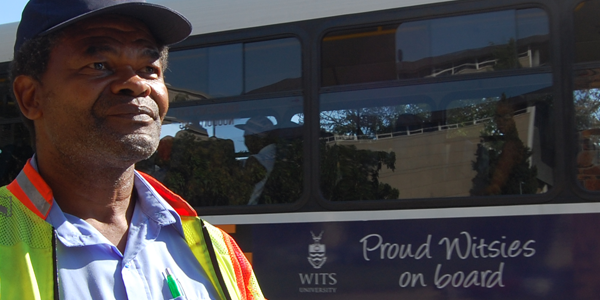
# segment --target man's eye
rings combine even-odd
[[[91,64],[91,67],[96,70],[106,70],[107,68],[106,64],[102,62],[98,62]]]
[[[146,67],[144,71],[148,74],[157,74],[158,72],[157,68],[149,66],[147,67]]]

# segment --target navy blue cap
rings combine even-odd
[[[191,33],[192,28],[190,22],[181,14],[169,8],[160,5],[148,3],[143,0],[30,0],[23,10],[22,17],[18,29],[14,48],[15,54],[26,41],[58,30],[77,22],[91,17],[106,14],[115,14],[133,17],[145,23],[155,38],[161,43],[165,45],[173,44],[183,40]]]

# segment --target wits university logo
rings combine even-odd
[[[327,260],[326,253],[326,246],[320,243],[321,237],[322,239],[323,231],[319,236],[315,236],[311,230],[311,233],[314,243],[309,245],[309,256],[307,257],[310,264],[316,269],[320,269]]]
[[[337,288],[333,286],[337,285],[336,273],[317,272],[327,261],[326,252],[326,245],[320,242],[323,236],[323,231],[317,236],[311,231],[312,238],[314,243],[308,245],[308,255],[307,259],[309,263],[315,270],[315,272],[307,273],[299,273],[299,275],[301,286],[298,291],[301,293],[336,293]]]

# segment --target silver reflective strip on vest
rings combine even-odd
[[[39,192],[32,183],[27,176],[24,171],[21,171],[17,177],[16,180],[21,188],[29,198],[34,205],[39,211],[43,216],[46,216],[50,208],[50,205]]]

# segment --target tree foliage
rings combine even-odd
[[[399,195],[399,191],[388,184],[379,182],[379,173],[384,165],[390,170],[395,170],[395,152],[390,152],[363,150],[359,150],[353,145],[347,146],[321,143],[321,190],[325,198],[332,201],[367,200],[398,199]]]
[[[245,161],[236,159],[236,155],[232,141],[212,138],[208,140],[199,140],[191,134],[183,134],[174,139],[167,154],[161,149],[148,160],[138,163],[136,168],[157,178],[169,188],[197,207],[202,206],[247,205],[256,183],[262,180],[266,174],[266,169],[253,160],[252,155]],[[322,142],[322,184],[323,194],[330,200],[398,199],[399,191],[386,184],[379,182],[379,173],[383,166],[395,170],[395,154],[380,151],[358,150],[353,146],[326,145]],[[279,139],[276,144],[276,158],[273,170],[266,181],[264,189],[258,200],[258,204],[272,204],[291,203],[300,199],[303,191],[303,141],[299,138]]]
[[[418,116],[424,120],[430,118],[430,111],[425,104],[406,104],[408,105],[372,107],[331,111],[326,111],[321,113],[321,127],[329,132],[339,135],[374,136],[377,134],[394,132],[396,130],[395,126],[399,116],[405,114],[410,114]]]
[[[510,38],[507,44],[504,45],[500,45],[495,48],[493,52],[493,56],[496,60],[496,64],[494,66],[494,70],[504,70],[521,68],[521,66],[518,59],[518,55],[516,46],[516,42],[514,38]]]
[[[578,130],[583,130],[600,127],[600,89],[582,89],[574,92],[574,98],[575,116],[576,126]]]
[[[250,179],[245,179],[249,175],[243,172],[239,161],[235,159],[233,141],[216,139],[208,140],[197,140],[193,134],[182,134],[173,140],[169,150],[170,155],[161,157],[158,152],[147,161],[137,164],[136,169],[147,172],[158,179],[174,192],[180,195],[194,206],[213,206],[246,204],[253,187]],[[259,178],[261,174],[254,170],[253,177]]]
[[[519,137],[515,121],[513,117],[514,109],[503,93],[500,100],[496,102],[493,131],[488,127],[482,130],[480,142],[475,153],[476,159],[472,164],[472,168],[478,173],[472,180],[473,186],[470,191],[471,195],[496,195],[529,194],[536,193],[539,185],[537,178],[537,168],[530,165],[531,149],[525,146]]]
[[[495,109],[496,109],[496,104],[499,99],[498,97],[487,97],[489,98],[467,99],[460,99],[452,102],[452,108],[448,109],[446,113],[447,124],[464,124],[468,123],[472,124],[473,120],[482,120],[494,117]]]
[[[181,134],[170,144],[166,155],[161,155],[161,151],[166,151],[160,148],[150,159],[136,164],[137,169],[148,173],[158,179],[169,188],[180,195],[194,206],[212,206],[247,205],[256,184],[267,176],[267,171],[254,157],[249,156],[245,159],[238,159],[240,153],[235,153],[233,141],[214,138],[206,140],[199,140],[192,134]],[[290,203],[297,201],[301,195],[303,187],[302,167],[303,163],[302,152],[302,139],[294,139],[279,139],[276,143],[276,158],[273,170],[266,181],[264,190],[259,197],[258,203],[263,204]]]

